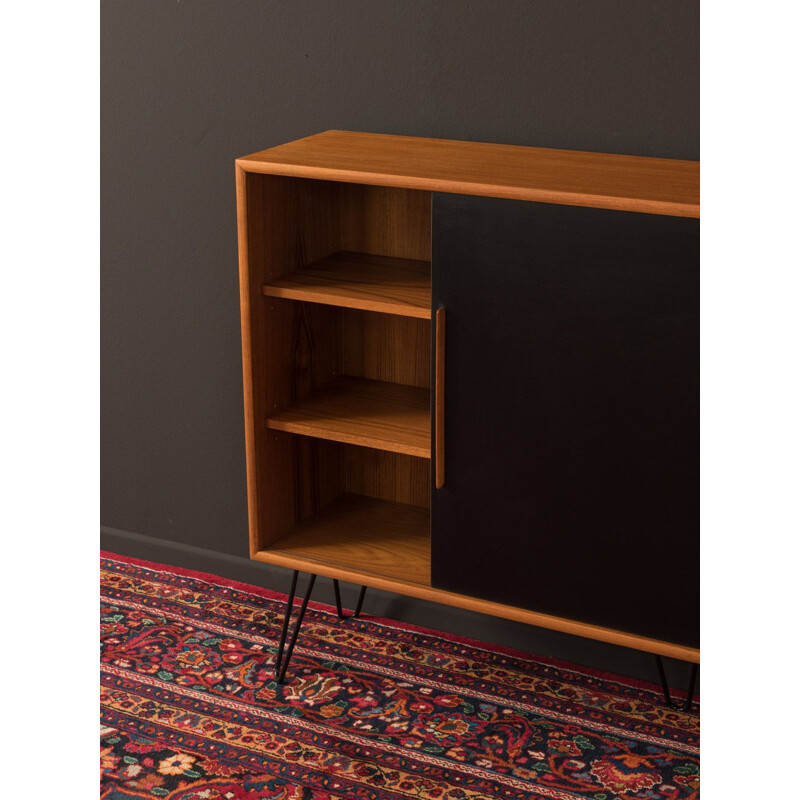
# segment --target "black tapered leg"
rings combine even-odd
[[[284,648],[290,617],[293,609],[295,593],[299,572],[294,571],[290,593],[287,602],[287,608],[275,666],[275,678],[277,683],[282,684],[284,680],[302,622],[309,602],[316,578],[314,574],[310,575],[309,583],[297,617],[289,645],[284,657]]]
[[[337,614],[340,619],[346,619],[358,617],[361,611],[367,587],[362,585],[355,610],[352,614],[348,615],[343,612],[341,600],[339,583],[337,579],[333,579],[333,583],[336,602]]]
[[[687,711],[691,710],[699,664],[693,664],[692,666],[686,700],[682,703],[676,703],[672,700],[662,659],[659,655],[655,655],[656,660],[662,687],[665,702],[668,707],[675,710]]]

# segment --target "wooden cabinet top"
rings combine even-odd
[[[238,159],[237,165],[249,172],[407,188],[674,216],[699,218],[699,162],[656,158],[356,132],[330,130]]]

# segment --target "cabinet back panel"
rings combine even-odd
[[[264,363],[264,389],[267,413],[274,413],[295,401],[304,399],[315,389],[339,376],[345,375],[423,388],[430,388],[430,321],[275,298],[265,298],[266,312],[264,342],[268,357]]]
[[[607,627],[694,646],[699,638],[699,222],[694,220],[437,193],[433,206],[433,309],[445,306],[447,323],[445,391],[446,484],[432,494],[432,582],[434,586]]]
[[[271,478],[263,488],[271,513],[257,549],[266,549],[296,528],[299,523],[318,513],[328,504],[346,492],[426,509],[430,509],[430,467],[427,459],[270,430],[265,444],[269,463],[272,467]]]
[[[426,261],[430,261],[431,247],[431,193],[426,191],[345,183],[331,183],[334,199],[340,214],[341,225],[338,250],[358,252],[391,257]]]
[[[345,491],[427,509],[430,509],[430,461],[427,459],[368,448],[345,445],[341,445],[345,454]]]
[[[349,251],[399,258],[430,261],[431,245],[431,193],[424,191],[247,173],[249,251],[252,273],[262,284],[339,251]]]
[[[422,388],[430,388],[430,321],[373,312],[343,309],[339,311],[341,328],[341,356],[340,369],[343,374]]]

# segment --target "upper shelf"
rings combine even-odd
[[[249,172],[447,192],[695,218],[700,218],[699,162],[668,159],[377,134],[330,130],[238,159],[237,166]]]
[[[428,262],[378,256],[359,253],[339,252],[299,270],[289,273],[261,288],[265,295],[425,319],[431,318],[431,268]]]

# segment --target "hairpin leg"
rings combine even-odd
[[[333,583],[335,595],[337,614],[340,619],[346,619],[358,617],[361,611],[367,587],[362,585],[355,610],[352,614],[347,615],[343,612],[342,608],[339,584],[338,579],[333,579]]]
[[[668,707],[675,710],[687,711],[691,710],[698,671],[698,664],[693,664],[692,666],[686,700],[682,703],[674,703],[671,697],[662,659],[659,655],[655,655],[656,660],[663,691],[665,702]]]
[[[282,684],[284,680],[297,638],[310,598],[316,578],[314,574],[310,575],[309,583],[297,617],[289,645],[284,658],[284,647],[290,619],[294,604],[294,599],[299,571],[294,571],[289,597],[287,599],[287,607],[275,665],[275,678],[277,683]]]
[[[296,569],[293,573],[291,586],[289,594],[287,598],[286,609],[278,651],[276,658],[275,674],[277,680],[280,665],[282,660],[289,623],[293,607],[294,599],[299,573]]]
[[[316,574],[310,574],[308,587],[297,616],[289,645],[284,654],[289,624],[294,607],[295,594],[299,575],[299,570],[293,572],[292,580],[287,602],[285,615],[275,663],[275,679],[277,683],[283,684],[286,674],[311,595],[316,578]],[[333,580],[336,601],[337,613],[342,620],[360,615],[367,587],[362,585],[355,611],[349,615],[345,614],[342,608],[339,584],[338,580]]]

